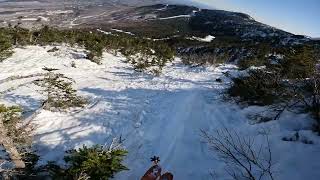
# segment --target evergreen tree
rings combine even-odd
[[[50,110],[59,109],[66,109],[72,107],[82,107],[86,104],[86,100],[75,93],[77,92],[72,86],[74,81],[70,78],[67,77],[62,74],[52,72],[56,69],[50,69],[46,68],[47,73],[43,79],[36,80],[35,83],[37,85],[44,88],[41,92],[46,95],[46,99],[43,104],[44,109]]]
[[[109,150],[97,145],[89,148],[85,146],[77,150],[73,150],[68,152],[64,159],[70,167],[66,171],[67,177],[73,177],[76,175],[85,174],[91,179],[96,179],[107,180],[114,177],[115,173],[125,170],[129,170],[122,163],[123,158],[124,158],[128,152],[122,149],[117,149]]]
[[[8,57],[12,54],[11,48],[12,48],[11,40],[10,37],[3,32],[0,32],[0,62]]]
[[[284,77],[291,78],[307,78],[312,76],[315,72],[316,60],[314,51],[312,47],[306,46],[301,46],[290,49],[289,51],[285,52],[285,57],[283,61],[282,62],[282,73]]]

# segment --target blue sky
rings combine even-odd
[[[320,0],[192,0],[192,1],[208,5],[214,8],[226,10],[242,12],[246,13],[250,15],[258,21],[296,34],[301,34],[313,37],[320,37]]]

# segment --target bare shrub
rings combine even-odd
[[[225,127],[224,129],[215,131],[212,135],[205,131],[202,131],[202,135],[211,150],[213,150],[218,156],[220,160],[227,164],[226,172],[235,180],[247,179],[252,180],[269,179],[274,180],[273,173],[273,162],[271,148],[267,134],[266,136],[265,134],[266,144],[260,143],[259,145],[255,140],[255,138],[242,136],[235,131],[231,131]]]

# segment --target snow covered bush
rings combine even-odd
[[[284,58],[279,62],[279,66],[278,67],[284,77],[290,79],[302,79],[309,78],[314,75],[317,62],[318,58],[317,60],[316,54],[320,52],[320,49],[315,49],[317,48],[307,45],[303,45],[299,46],[286,49],[284,53]]]
[[[296,95],[298,98],[302,103],[305,111],[311,113],[315,120],[314,126],[314,130],[320,135],[320,72],[318,71],[310,78],[305,80],[302,88],[297,91]]]
[[[78,179],[76,180],[83,179],[87,180],[90,179],[96,179],[107,180],[113,178],[115,174],[119,172],[125,170],[129,169],[121,163],[128,152],[125,149],[121,148],[121,139],[114,138],[111,144],[102,146],[100,145],[96,145],[91,147],[83,146],[82,148],[70,150],[66,152],[64,159],[67,164],[67,168],[63,168],[57,165],[53,162],[49,162],[46,166],[42,167],[42,169],[49,173],[53,179]]]
[[[31,133],[32,127],[28,124],[23,124],[21,117],[22,110],[21,108],[17,106],[13,106],[7,107],[3,105],[0,105],[0,120],[3,124],[6,129],[7,133],[7,136],[11,138],[16,146],[23,146],[31,144]]]
[[[70,78],[67,77],[62,74],[51,72],[55,70],[53,69],[47,69],[48,72],[45,74],[44,78],[34,81],[36,85],[37,85],[43,88],[44,89],[40,91],[46,96],[46,100],[43,103],[43,108],[47,110],[63,110],[74,107],[80,107],[80,108],[84,107],[87,102],[83,97],[77,95],[77,90],[73,89],[73,85],[74,81]]]
[[[316,56],[320,51],[319,49],[314,48],[307,46],[298,46],[283,50],[284,58],[278,59],[277,63],[267,65],[266,69],[256,69],[250,70],[246,76],[233,78],[233,83],[227,91],[230,96],[238,98],[241,102],[245,102],[249,104],[264,106],[268,106],[271,111],[268,115],[275,113],[273,118],[268,119],[278,119],[283,112],[287,110],[298,113],[309,113],[315,118],[315,130],[320,133],[320,86],[319,88],[320,80],[320,71],[317,64],[320,58]]]
[[[248,72],[248,76],[245,76],[233,78],[233,85],[228,89],[227,93],[232,97],[238,97],[240,101],[244,101],[250,104],[259,105],[270,105],[274,103],[279,103],[281,96],[279,95],[283,94],[284,88],[282,84],[282,80],[280,76],[275,72],[271,73],[261,69],[262,70],[251,70]]]
[[[111,144],[106,144],[103,146],[99,145],[95,145],[90,147],[84,145],[83,147],[66,151],[66,155],[64,157],[66,164],[62,166],[57,164],[53,161],[49,161],[46,165],[36,166],[39,159],[39,156],[32,152],[28,152],[22,157],[26,163],[26,167],[17,171],[13,172],[10,177],[13,177],[19,179],[51,179],[68,180],[72,179],[77,180],[83,180],[96,179],[107,180],[113,178],[115,174],[121,171],[128,170],[128,168],[122,164],[123,158],[127,155],[127,151],[121,147],[121,139],[114,138]],[[1,173],[0,178],[1,180]]]
[[[248,43],[250,44],[244,44],[244,48],[247,50],[246,54],[241,57],[239,57],[238,65],[240,69],[246,69],[252,66],[258,67],[260,66],[264,66],[268,64],[268,56],[272,51],[274,49],[272,45],[268,43],[264,43],[252,44]]]
[[[160,73],[165,64],[172,61],[174,57],[174,52],[172,49],[165,45],[160,43],[158,44],[153,43],[155,42],[141,41],[135,40],[133,41],[129,41],[130,44],[135,42],[139,43],[134,46],[121,48],[121,53],[127,58],[127,62],[131,63],[135,69],[135,70],[140,71],[147,71],[152,73],[156,75]]]
[[[11,50],[12,46],[12,44],[10,39],[0,28],[0,62],[7,58],[7,57],[11,56],[12,52]]]
[[[125,53],[127,60],[128,63],[132,64],[132,65],[136,71],[149,71],[155,74],[159,74],[160,71],[161,73],[162,67],[165,66],[157,63],[162,61],[155,56],[149,55],[148,53],[142,52],[135,54],[136,53],[135,51],[133,52],[123,51],[123,53]]]
[[[1,162],[6,161],[11,161],[14,165],[13,167],[7,168],[0,171],[0,180],[2,176],[12,179],[18,179],[24,175],[28,174],[31,166],[35,165],[31,154],[33,154],[31,149],[32,141],[32,133],[33,127],[27,122],[23,122],[21,116],[22,110],[20,107],[14,106],[7,107],[3,105],[0,105],[0,145],[4,147],[10,158],[8,159],[0,159]]]
[[[115,174],[119,172],[125,170],[129,170],[122,164],[123,158],[127,155],[127,151],[120,149],[112,149],[114,150],[105,149],[101,146],[95,145],[97,146],[89,147],[83,146],[83,148],[76,150],[69,151],[67,155],[65,156],[65,160],[69,167],[66,171],[67,177],[74,177],[75,175],[86,174],[89,179],[102,179],[106,180],[114,177]]]
[[[97,56],[97,52],[90,52],[87,54],[87,58],[91,61],[99,65],[101,64],[101,59],[100,59],[98,54]],[[102,52],[101,53],[102,55]]]
[[[105,47],[105,38],[101,34],[95,33],[90,32],[86,30],[85,31],[75,30],[60,30],[52,28],[45,26],[45,27],[37,31],[32,32],[33,34],[34,39],[34,43],[42,45],[52,44],[59,43],[66,43],[72,45],[84,46],[89,52],[87,56],[88,59],[98,64],[100,64],[100,59],[102,55],[102,53]]]
[[[20,26],[15,26],[17,27],[11,29],[10,34],[11,37],[13,41],[13,44],[16,46],[24,46],[32,43],[32,35],[29,30],[18,27]]]
[[[227,166],[226,171],[233,179],[238,180],[246,179],[250,180],[254,180],[267,179],[274,180],[274,171],[273,167],[274,163],[272,157],[272,152],[268,137],[269,136],[265,135],[265,141],[258,143],[254,138],[248,137],[243,136],[236,132],[225,128],[226,129],[218,130],[211,134],[205,131],[202,131],[202,134],[210,149],[216,153],[222,162],[223,161]]]
[[[199,54],[190,54],[182,55],[181,58],[183,63],[187,65],[195,66],[199,66],[208,64],[211,65],[215,65],[217,64],[226,62],[228,59],[228,57],[221,53],[222,54],[208,53],[203,53]]]

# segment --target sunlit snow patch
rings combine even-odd
[[[58,10],[54,11],[47,11],[47,15],[51,15],[64,14],[69,14],[73,13],[73,10]]]
[[[118,29],[113,29],[115,28],[111,29],[113,31],[127,34],[135,36],[133,35],[136,35],[130,32],[128,32]]]
[[[205,42],[211,42],[214,38],[215,40],[215,37],[211,35],[209,35],[203,38],[193,36],[190,38],[186,38],[190,40],[195,40]]]
[[[100,29],[97,29],[97,31],[103,33],[107,35],[111,35],[113,33],[105,31],[104,31]]]
[[[20,20],[25,21],[36,21],[38,19],[36,18],[23,18]]]
[[[50,19],[46,17],[40,16],[37,17],[41,19],[41,21],[50,21]]]
[[[173,16],[169,17],[159,18],[159,20],[165,20],[170,19],[183,18],[189,18],[192,16],[190,15],[176,15],[178,16]]]

